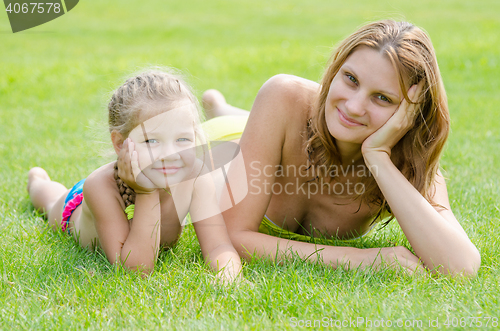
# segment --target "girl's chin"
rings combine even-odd
[[[159,176],[152,176],[147,178],[157,187],[162,189],[164,188],[168,188],[173,185],[177,184],[185,180],[184,176],[180,176],[177,174],[173,175]]]

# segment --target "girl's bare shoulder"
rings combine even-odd
[[[102,166],[91,173],[87,178],[84,184],[84,194],[86,198],[93,196],[112,196],[113,198],[120,197],[119,191],[118,187],[114,178],[114,165],[115,161]]]

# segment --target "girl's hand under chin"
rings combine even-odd
[[[408,98],[413,101],[416,95],[418,97],[416,103],[409,104],[406,99],[403,99],[398,108],[385,124],[372,134],[366,138],[362,145],[362,153],[365,158],[370,154],[383,152],[391,156],[391,150],[396,144],[410,129],[414,125],[414,120],[418,112],[420,105],[419,101],[424,84],[424,79],[417,84],[412,86],[408,91]]]
[[[139,165],[137,151],[134,150],[134,144],[128,137],[124,142],[119,154],[117,162],[118,164],[118,176],[130,187],[138,194],[148,194],[154,192],[157,188],[142,172]]]

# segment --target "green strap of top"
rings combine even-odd
[[[127,219],[130,220],[134,217],[135,204],[133,204],[129,205],[129,206],[125,208],[125,212],[127,216]]]

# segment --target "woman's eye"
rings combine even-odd
[[[385,96],[383,95],[379,95],[378,98],[382,101],[386,102],[391,103],[391,100]]]
[[[350,80],[349,81],[357,85],[357,83],[358,83],[356,78],[350,74],[348,73],[346,73],[346,77]]]

